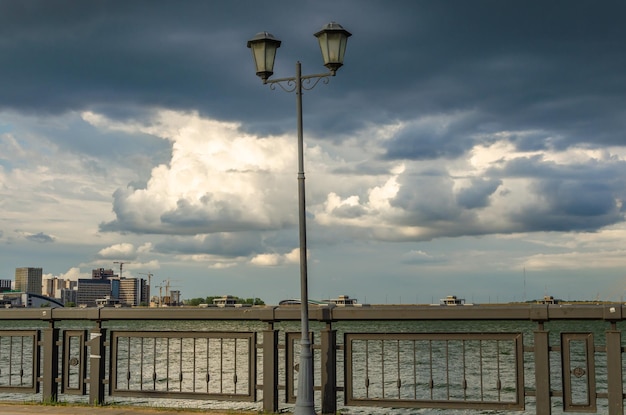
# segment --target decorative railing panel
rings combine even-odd
[[[110,395],[115,396],[146,396],[195,399],[210,399],[252,401],[256,400],[255,370],[256,366],[256,333],[214,332],[162,332],[111,331],[111,378]]]
[[[565,411],[596,412],[596,407],[595,352],[594,342],[592,333],[561,333],[561,349],[564,407]]]
[[[405,407],[505,409],[524,409],[523,346],[522,333],[346,333],[345,338],[346,405]]]
[[[62,393],[84,395],[86,391],[85,379],[87,372],[87,348],[86,346],[87,330],[65,330],[63,333],[63,372]]]
[[[39,373],[39,349],[38,345],[39,337],[39,332],[35,330],[0,330],[0,390],[6,392],[15,392],[34,393],[39,391],[38,386],[37,377]]]

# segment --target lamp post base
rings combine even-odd
[[[314,400],[313,361],[312,363],[311,343],[303,338],[301,345],[300,363],[298,383],[298,388],[294,415],[315,415]]]

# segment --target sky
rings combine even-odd
[[[328,299],[344,294],[370,304],[433,303],[450,294],[474,303],[521,301],[540,298],[622,300],[626,291],[626,71],[626,2],[613,0],[493,1],[354,0],[284,1],[44,0],[0,1],[0,278],[13,280],[16,267],[42,267],[45,277],[89,278],[94,268],[123,268],[123,277],[151,277],[152,293],[167,284],[185,299],[228,294],[246,298],[257,297],[269,304],[300,296],[297,179],[296,94],[269,88],[256,75],[247,40],[264,30],[281,40],[273,78],[292,77],[298,60],[305,75],[325,72],[314,32],[335,21],[351,32],[343,66],[327,84],[322,82],[303,94],[309,299]]]

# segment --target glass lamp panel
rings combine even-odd
[[[265,42],[264,47],[265,57],[264,62],[265,60],[265,67],[264,71],[271,72],[273,73],[273,69],[277,48],[276,42]]]
[[[343,57],[344,57],[347,40],[346,36],[341,32],[332,32],[326,34],[327,40],[326,40],[328,47],[328,63],[343,63]]]
[[[322,30],[315,34],[318,39],[325,66],[333,71],[342,66],[347,44],[347,38],[352,35],[338,24],[333,22],[325,26],[324,26]]]
[[[273,69],[277,48],[280,47],[281,41],[277,40],[274,36],[266,32],[260,32],[252,39],[248,41],[247,45],[252,51],[253,57],[255,61],[256,72],[264,81],[273,74]]]

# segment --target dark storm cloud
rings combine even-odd
[[[269,229],[271,225],[267,223],[255,223],[244,213],[245,207],[231,200],[227,201],[216,198],[209,194],[205,194],[200,200],[201,205],[193,205],[188,200],[180,199],[177,203],[176,209],[162,214],[160,218],[161,224],[167,228],[175,229],[177,233],[183,233],[194,234],[201,233],[234,232],[254,229],[258,230]]]
[[[155,244],[154,248],[156,252],[164,254],[180,254],[189,255],[204,254],[232,258],[241,257],[245,257],[258,252],[263,252],[263,246],[260,234],[256,233],[240,232],[242,233],[223,233],[207,235],[200,239],[196,238],[192,239],[186,238],[170,237],[161,242]]]
[[[529,202],[508,214],[512,222],[516,223],[520,228],[532,231],[569,231],[574,230],[591,231],[623,221],[624,213],[620,202],[626,199],[626,183],[624,179],[626,172],[626,163],[617,160],[600,163],[594,161],[564,165],[544,161],[540,156],[515,159],[503,165],[501,169],[490,169],[487,174],[492,177],[526,178],[531,180]]]
[[[160,106],[183,109],[202,108],[201,102],[223,103],[228,100],[228,95],[214,89],[220,82],[210,81],[229,76],[225,65],[238,59],[243,33],[238,35],[237,19],[226,19],[226,15],[238,9],[225,10],[217,3],[190,1],[182,8],[178,2],[150,1],[96,1],[92,2],[70,1],[28,1],[24,2],[3,2],[0,7],[2,38],[1,47],[3,59],[2,77],[6,93],[2,106],[40,112],[58,112],[91,108],[102,108],[112,116],[127,117],[133,106]],[[237,72],[237,68],[231,68],[230,73]]]
[[[401,186],[396,196],[391,202],[392,206],[399,208],[406,212],[404,219],[407,225],[430,224],[435,224],[442,221],[447,222],[458,220],[464,211],[458,205],[453,193],[453,182],[446,173],[433,171],[418,175],[405,175],[397,181]]]
[[[608,187],[598,188],[597,183],[588,183],[550,181],[537,184],[537,193],[542,196],[541,203],[534,204],[526,207],[520,211],[510,214],[510,219],[528,231],[594,231],[603,227],[623,221],[623,213],[614,199],[611,191]]]
[[[624,51],[626,2],[620,1],[464,1],[332,1],[308,2],[274,1],[262,7],[251,1],[210,2],[204,1],[23,1],[0,1],[0,110],[42,114],[92,110],[116,119],[141,120],[160,106],[243,123],[243,129],[257,133],[277,132],[295,129],[294,95],[268,89],[254,74],[251,55],[245,44],[257,31],[268,30],[282,40],[275,69],[276,77],[291,76],[297,59],[302,61],[305,73],[322,72],[318,48],[312,34],[328,21],[335,20],[352,32],[344,65],[330,83],[305,93],[305,131],[335,142],[378,124],[400,125],[394,136],[383,142],[382,160],[425,160],[462,158],[474,146],[504,139],[524,151],[561,150],[580,143],[586,148],[626,145],[626,55]],[[407,174],[398,180],[401,187],[392,204],[407,214],[400,220],[408,224],[435,223],[469,223],[473,211],[489,206],[491,197],[506,177],[534,177],[533,195],[544,203],[517,212],[515,220],[536,229],[587,229],[615,222],[620,217],[612,200],[623,200],[622,169],[608,163],[563,167],[538,159],[519,159],[487,172],[489,177],[455,193],[453,181],[444,172],[427,177]],[[101,225],[103,231],[184,233],[232,231],[252,226],[261,229],[275,229],[285,224],[250,224],[228,206],[207,218],[207,211],[182,203],[177,210],[146,220],[123,203],[123,190],[114,194],[114,210],[117,220]],[[89,125],[73,125],[71,135],[55,130],[49,136],[62,147],[90,155],[115,153],[124,134],[95,132]],[[125,151],[139,154],[143,146],[160,152],[159,164],[169,158],[167,143],[148,135],[136,135]],[[343,168],[359,173],[384,169],[384,163]],[[344,207],[334,213],[342,217],[358,217],[363,211]],[[585,191],[593,192],[594,201],[583,200]],[[606,187],[592,185],[608,179]]]
[[[623,202],[626,198],[626,163],[617,159],[601,160],[565,164],[544,160],[542,156],[522,157],[506,162],[501,162],[499,168],[489,169],[485,176],[470,179],[467,185],[457,189],[453,180],[445,171],[433,170],[406,174],[398,178],[399,191],[389,203],[402,211],[393,221],[399,225],[425,227],[430,230],[417,239],[427,239],[433,237],[525,232],[562,232],[575,231],[592,232],[607,226],[622,222],[624,218]],[[521,179],[528,185],[523,188],[510,188],[510,179]],[[481,211],[499,217],[495,222],[481,219]],[[507,209],[499,208],[492,203],[497,199],[506,203]],[[519,203],[504,202],[511,197],[519,198]]]
[[[623,178],[626,171],[626,162],[617,159],[609,160],[592,160],[585,162],[562,164],[552,161],[545,160],[543,156],[537,155],[530,157],[519,157],[503,163],[497,168],[491,168],[487,170],[486,175],[490,177],[500,177],[539,178],[596,182],[600,185],[604,184],[608,182],[614,183],[613,189],[618,190],[624,183]]]
[[[400,130],[387,144],[387,150],[384,159],[397,159],[426,160],[442,158],[456,158],[461,156],[477,144],[479,140],[475,139],[471,134],[475,121],[467,119],[473,117],[461,117],[461,120],[428,120],[422,123],[413,123]]]
[[[471,186],[463,189],[458,192],[456,196],[458,204],[464,208],[467,209],[483,208],[489,205],[489,198],[498,188],[502,184],[501,180],[486,180],[477,178],[471,180]]]
[[[305,72],[320,72],[319,51],[311,34],[333,19],[352,32],[344,67],[324,90],[307,92],[306,130],[335,140],[340,133],[362,128],[367,122],[410,120],[426,115],[472,110],[477,118],[464,128],[465,134],[486,133],[503,130],[543,130],[556,139],[550,144],[562,148],[577,142],[624,144],[625,119],[623,97],[626,90],[626,57],[622,52],[626,31],[623,21],[626,4],[620,1],[440,2],[414,1],[272,2],[263,7],[248,1],[217,2],[195,1],[5,1],[0,3],[0,108],[49,113],[92,108],[122,119],[142,114],[132,114],[139,106],[159,106],[184,110],[200,109],[201,113],[224,119],[246,121],[246,128],[267,131],[294,129],[292,95],[268,91],[253,74],[252,59],[244,43],[258,31],[268,30],[283,40],[275,70],[276,76],[291,76],[296,59],[302,60]],[[454,157],[472,144],[453,131],[440,137],[439,151],[430,145],[410,143],[433,138],[418,134],[407,134],[391,142],[388,157],[434,157],[442,154]],[[519,147],[532,145],[522,140]]]
[[[220,3],[190,0],[183,3],[171,1],[114,1],[45,1],[1,2],[0,7],[0,52],[1,59],[0,84],[4,92],[0,102],[0,107],[40,113],[57,113],[69,110],[96,109],[112,117],[127,118],[142,115],[138,107],[163,107],[185,110],[195,110],[222,119],[258,118],[259,126],[263,129],[268,111],[264,102],[271,98],[279,105],[292,97],[272,98],[254,74],[252,58],[245,41],[269,25],[295,38],[280,50],[283,57],[295,53],[304,33],[291,33],[288,15],[307,15],[312,25],[306,35],[311,55],[320,53],[312,34],[329,20],[306,11],[313,5],[295,5],[290,2],[282,2],[283,11],[277,14],[273,7],[260,8],[253,2],[237,1]],[[283,69],[292,72],[293,63]]]
[[[16,129],[29,129],[32,133],[30,140],[36,139],[50,141],[60,151],[78,155],[88,155],[86,162],[92,170],[100,169],[104,170],[113,162],[130,163],[126,158],[130,155],[140,156],[151,155],[151,165],[146,167],[151,168],[153,164],[157,164],[165,162],[171,158],[171,144],[162,138],[140,133],[129,134],[116,131],[108,131],[97,128],[81,119],[67,117],[66,123],[50,122],[29,118],[14,119],[12,123]],[[35,147],[32,142],[28,144],[21,144]],[[137,166],[137,158],[132,165]]]
[[[435,136],[429,132],[401,133],[390,142],[387,156],[391,158],[430,158],[455,156],[473,144],[471,137],[503,131],[537,131],[544,132],[534,136],[520,136],[515,143],[521,148],[564,148],[574,143],[614,144],[626,142],[623,132],[626,124],[622,102],[626,87],[626,58],[620,51],[626,32],[617,15],[624,15],[626,4],[617,2],[597,3],[587,2],[437,2],[421,3],[416,12],[419,30],[415,30],[411,45],[403,43],[405,57],[393,79],[380,84],[378,100],[379,120],[385,116],[402,120],[428,115],[458,111],[473,111],[473,120],[461,130],[448,129]],[[386,58],[375,73],[390,73],[392,66]],[[439,147],[430,143],[439,140]]]

